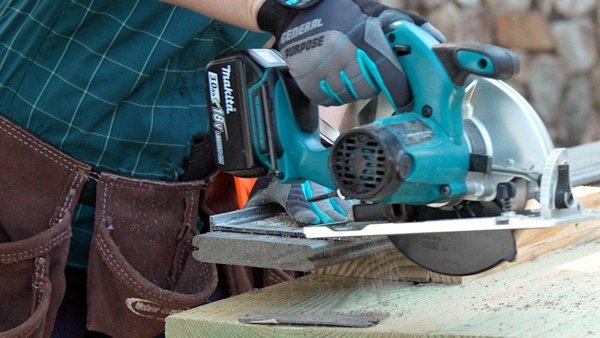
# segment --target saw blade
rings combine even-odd
[[[394,245],[408,258],[417,264],[431,271],[447,275],[459,276],[472,275],[488,270],[505,261],[511,261],[515,259],[517,251],[513,230],[498,230],[496,231],[455,232],[389,236]],[[423,207],[417,210],[415,221],[422,221],[459,218],[484,217],[498,216],[502,211],[497,204],[493,202],[480,203],[466,203],[456,207],[452,211]]]
[[[487,231],[426,234],[398,236],[390,236],[393,243],[406,257],[420,266],[430,271],[446,275],[459,276],[473,275],[490,269],[505,261],[512,261],[516,255],[513,232],[509,230],[501,231]]]

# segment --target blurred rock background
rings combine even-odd
[[[599,58],[600,38],[600,0],[382,0],[386,5],[416,12],[426,17],[445,34],[449,42],[463,42],[472,41],[497,44],[515,51],[521,58],[521,74],[508,82],[524,95],[536,109],[548,127],[556,146],[570,146],[600,139],[600,62]]]

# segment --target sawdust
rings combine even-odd
[[[390,313],[386,312],[370,311],[336,311],[332,314],[339,316],[344,316],[359,317],[369,321],[376,324],[390,317]]]
[[[272,230],[285,231],[299,231],[302,227],[297,223],[290,217],[285,215],[276,216],[259,220],[253,222],[253,228],[258,229]]]

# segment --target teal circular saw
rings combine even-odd
[[[338,196],[360,201],[354,208],[354,220],[342,223],[307,226],[302,230],[307,238],[336,238],[378,236],[389,236],[398,249],[415,262],[430,270],[451,275],[468,275],[486,270],[505,260],[514,260],[516,253],[513,229],[551,226],[598,217],[597,212],[582,210],[572,195],[566,150],[554,148],[545,126],[528,102],[503,81],[518,73],[519,63],[515,54],[498,46],[471,43],[463,44],[440,43],[416,25],[402,21],[387,27],[387,38],[405,72],[414,97],[412,108],[406,111],[381,114],[338,136],[331,145],[322,141],[317,107],[302,94],[289,74],[285,63],[275,50],[256,49],[220,56],[208,66],[207,90],[210,103],[212,144],[218,169],[237,176],[252,177],[272,175],[285,184],[311,180],[329,188]],[[525,202],[533,198],[539,200],[541,207],[538,211],[525,211]]]

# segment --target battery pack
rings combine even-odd
[[[256,157],[253,145],[252,121],[248,97],[249,88],[261,79],[263,74],[263,69],[258,65],[246,54],[241,52],[220,57],[211,62],[207,70],[207,96],[210,101],[209,107],[210,119],[210,129],[216,165],[219,170],[241,177],[257,177],[266,175],[267,170]]]

